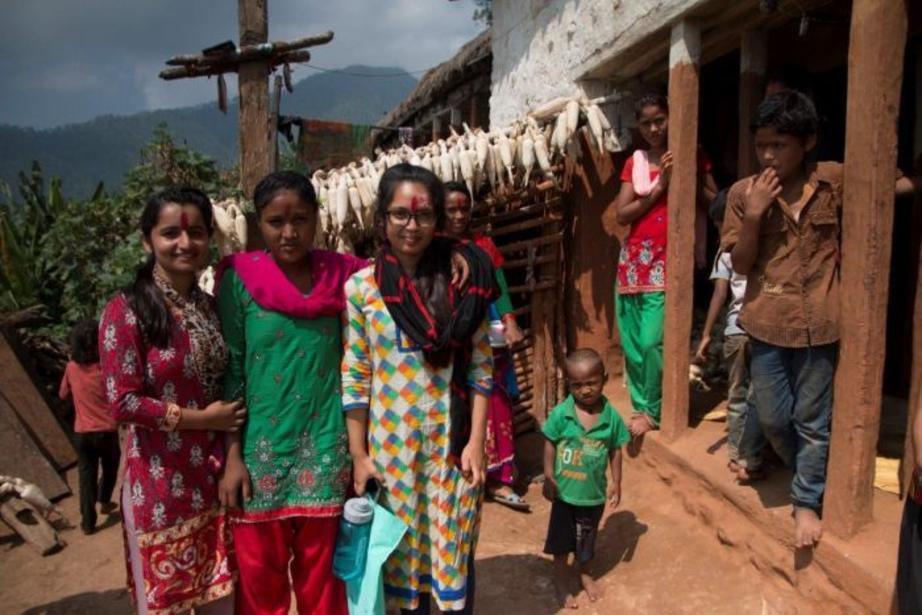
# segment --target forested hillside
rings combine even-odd
[[[11,185],[18,183],[17,173],[29,170],[33,160],[39,161],[46,175],[61,178],[63,193],[76,198],[88,198],[101,180],[109,188],[118,188],[126,171],[138,163],[141,149],[149,142],[156,127],[163,122],[176,140],[225,165],[232,163],[237,157],[237,105],[235,99],[230,101],[227,115],[222,114],[213,103],[194,107],[140,113],[128,116],[103,116],[92,121],[48,130],[36,130],[0,125],[0,179]],[[402,73],[401,69],[351,66],[340,72],[316,73],[296,83],[292,94],[283,91],[282,113],[314,118],[373,124],[404,98],[415,85],[415,78],[405,73],[397,77],[384,76]]]

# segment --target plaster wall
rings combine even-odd
[[[504,126],[543,102],[561,96],[585,95],[592,97],[613,93],[613,86],[603,79],[584,79],[585,75],[630,46],[657,31],[666,28],[684,13],[702,4],[704,0],[494,0],[493,6],[491,126]],[[611,120],[628,120],[619,109],[627,109],[630,105],[615,105],[605,109]]]

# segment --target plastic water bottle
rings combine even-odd
[[[505,336],[505,324],[500,320],[491,320],[488,335],[491,346],[495,348],[501,347],[505,347],[507,344]]]
[[[348,581],[361,577],[364,573],[373,515],[373,505],[367,498],[359,497],[346,500],[339,528],[339,532],[333,559],[333,570],[335,575],[344,581]]]

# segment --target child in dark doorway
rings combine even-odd
[[[75,411],[74,440],[78,455],[78,462],[81,527],[84,534],[94,534],[97,518],[97,502],[102,513],[108,515],[118,508],[111,498],[115,487],[120,459],[120,451],[115,419],[109,411],[99,364],[98,333],[98,322],[94,320],[82,320],[75,325],[70,336],[70,357],[60,384],[59,397],[63,400],[72,398]],[[103,477],[99,481],[100,470]]]
[[[522,340],[524,336],[516,321],[503,269],[504,257],[488,235],[470,230],[472,207],[471,193],[463,182],[447,182],[444,187],[445,193],[445,232],[451,236],[472,241],[488,255],[493,265],[500,297],[490,305],[491,320],[500,320],[503,326],[503,335],[499,342],[493,341],[494,385],[490,398],[487,419],[487,435],[485,445],[487,461],[487,495],[496,502],[518,511],[528,512],[531,508],[512,488],[515,475],[515,449],[512,400],[519,395],[509,347]]]
[[[617,223],[630,226],[630,231],[621,248],[617,272],[616,293],[616,316],[626,364],[626,378],[634,411],[628,428],[636,438],[659,426],[662,390],[664,297],[666,284],[667,197],[673,166],[673,155],[668,150],[668,102],[664,96],[652,94],[640,98],[634,107],[639,133],[650,149],[636,151],[625,163],[621,176],[621,188],[615,204]],[[703,202],[710,202],[716,195],[716,185],[710,174],[711,163],[699,152],[698,163],[699,185]],[[704,232],[700,232],[695,253],[704,267]],[[705,213],[700,218],[702,231],[706,226]]]
[[[746,291],[747,278],[733,270],[729,252],[718,252],[710,277],[715,284],[704,327],[704,332],[696,351],[694,362],[706,363],[711,342],[711,334],[720,311],[730,298],[727,310],[723,341],[723,356],[728,373],[727,394],[727,419],[729,460],[728,467],[737,477],[740,482],[750,482],[764,477],[760,454],[764,441],[752,401],[749,371],[749,337],[737,322]],[[710,210],[713,222],[720,228],[723,224],[726,202],[726,191],[721,191]]]
[[[816,143],[817,117],[813,103],[800,92],[784,91],[767,97],[760,105],[752,124],[756,152],[763,171],[734,184],[729,192],[720,250],[730,251],[733,269],[750,279],[738,323],[751,337],[751,376],[756,409],[762,429],[775,451],[794,471],[791,489],[795,522],[795,546],[811,547],[822,537],[821,508],[825,486],[834,372],[839,338],[839,215],[842,204],[842,165],[837,163],[807,163],[806,156]],[[915,182],[902,177],[895,182],[897,195],[913,193]]]
[[[602,393],[607,377],[600,355],[591,349],[578,349],[567,357],[566,368],[570,396],[553,409],[543,428],[545,443],[543,463],[546,486],[553,500],[544,552],[554,556],[554,586],[559,599],[565,608],[577,608],[576,594],[571,591],[573,583],[567,557],[573,552],[580,583],[590,601],[595,602],[602,594],[588,570],[588,564],[593,559],[595,539],[606,501],[614,508],[620,504],[622,448],[631,438],[622,419]],[[610,467],[611,483],[606,483],[606,467]]]

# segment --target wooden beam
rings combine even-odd
[[[456,129],[461,128],[462,120],[462,112],[460,107],[451,107],[449,117],[450,125]]]
[[[269,60],[246,62],[238,68],[240,139],[240,171],[241,187],[246,197],[251,199],[257,183],[269,172],[270,166],[269,135],[269,91],[268,86]],[[267,0],[238,0],[240,39],[240,46],[257,45],[268,42]],[[254,238],[259,233],[250,233]]]
[[[674,157],[674,166],[668,194],[667,283],[665,301],[664,365],[661,428],[664,438],[671,439],[678,437],[688,428],[689,400],[688,373],[692,319],[695,218],[696,214],[699,86],[700,30],[696,21],[683,20],[673,25],[671,33],[669,91],[670,113],[668,146]]]
[[[331,30],[321,34],[290,41],[276,41],[271,43],[252,45],[242,45],[238,48],[233,48],[227,53],[220,53],[212,55],[207,55],[203,53],[178,55],[171,57],[165,63],[171,66],[183,66],[193,64],[211,64],[232,62],[236,63],[260,59],[310,47],[327,44],[332,40],[334,35]]]
[[[162,70],[159,74],[159,78],[169,81],[178,79],[217,75],[232,72],[237,72],[244,63],[236,61],[217,61],[205,64],[185,65]],[[310,52],[306,50],[289,52],[276,56],[267,56],[265,62],[267,67],[279,64],[290,63],[308,62],[311,58]]]
[[[53,465],[58,469],[68,468],[77,462],[77,454],[68,436],[34,382],[30,373],[36,373],[28,365],[30,358],[26,350],[12,332],[0,330],[0,393],[9,404],[12,411],[18,416],[23,428],[29,433],[37,446]],[[1,473],[10,473],[10,469]]]
[[[40,450],[15,413],[4,389],[0,388],[0,467],[3,474],[15,476],[37,485],[49,499],[56,499],[72,493],[70,489],[46,457]]]
[[[886,320],[894,202],[894,183],[897,155],[897,125],[907,28],[907,7],[903,1],[854,0],[852,5],[847,104],[841,275],[840,357],[835,381],[833,421],[824,507],[825,521],[830,530],[842,537],[851,537],[872,518],[873,478],[879,429],[886,336]]]
[[[50,523],[31,505],[15,496],[8,494],[0,498],[0,518],[18,534],[22,539],[30,544],[40,555],[45,556],[56,552],[63,548],[64,544]]]
[[[759,168],[750,127],[751,119],[763,97],[764,80],[766,71],[767,45],[767,38],[764,30],[745,30],[741,38],[739,101],[739,125],[737,177],[742,178],[756,173]]]

